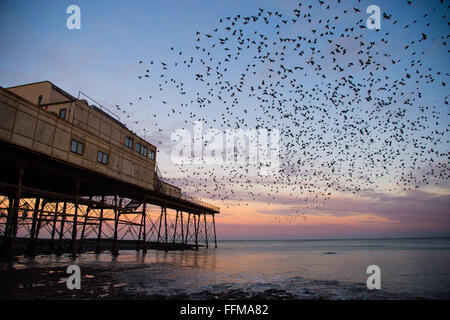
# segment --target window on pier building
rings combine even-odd
[[[146,158],[147,156],[148,149],[147,148],[143,146],[141,151],[143,152],[141,152]]]
[[[152,160],[156,159],[155,158],[155,152],[151,150],[149,152],[149,158]]]
[[[65,108],[61,109],[59,111],[59,118],[65,119],[66,117],[66,113],[67,109]]]
[[[101,151],[98,151],[98,162],[106,165],[108,161],[108,154]]]
[[[125,143],[126,147],[127,147],[131,149],[133,149],[133,139],[129,137],[127,137],[126,140],[126,145]]]
[[[76,140],[74,139],[72,139],[71,144],[71,151],[78,154],[82,155],[84,150],[84,143]]]
[[[141,145],[138,143],[136,143],[136,152],[140,153],[141,151]]]

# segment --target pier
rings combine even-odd
[[[149,249],[178,250],[217,247],[215,215],[220,213],[220,208],[182,193],[181,189],[166,182],[160,174],[156,163],[157,149],[149,142],[136,135],[123,124],[106,108],[75,98],[50,82],[45,81],[11,88],[0,88],[0,254],[2,258],[11,258],[19,254],[32,256],[38,253],[59,253],[70,252],[73,256],[86,251],[101,252],[107,250],[116,256],[120,249],[132,249],[145,252]]]

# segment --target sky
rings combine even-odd
[[[276,239],[450,236],[450,195],[448,183],[449,116],[448,103],[448,1],[345,1],[301,1],[282,0],[209,1],[24,1],[0,1],[0,87],[48,80],[75,96],[81,91],[109,108],[132,130],[158,147],[158,166],[166,180],[179,186],[190,195],[198,196],[222,208],[216,219],[218,238],[223,239]],[[251,165],[190,164],[181,166],[173,162],[172,151],[177,142],[171,140],[174,130],[181,129],[194,133],[194,122],[201,120],[204,130],[215,129],[224,134],[226,129],[260,127],[281,132],[280,146],[282,173],[262,178]],[[361,27],[369,16],[365,10],[374,3],[389,17],[382,20],[379,32]],[[78,5],[81,11],[81,30],[67,29],[67,6]],[[317,42],[303,43],[298,51],[286,51],[283,46],[295,48],[278,38],[316,38]],[[261,16],[255,24],[243,24],[244,17],[256,17],[261,12],[271,12],[270,23],[264,23]],[[343,73],[335,65],[345,68],[345,81],[364,85],[334,89],[328,85],[341,82]],[[281,66],[294,69],[294,82],[279,72]],[[212,79],[205,67],[209,65],[225,76]],[[276,65],[261,57],[267,51],[274,60],[286,53],[285,60],[277,60]],[[360,58],[366,60],[369,55],[373,59],[368,68],[358,68]],[[373,111],[374,101],[389,102],[384,110]],[[234,42],[231,32],[243,30],[242,43]],[[266,95],[252,95],[259,85]],[[263,49],[259,56],[255,48],[261,40]],[[235,25],[224,27],[239,15]],[[340,93],[333,101],[328,93]],[[210,103],[199,102],[205,96]],[[337,29],[324,28],[325,23]],[[276,92],[277,98],[266,97]],[[284,17],[275,18],[275,11]],[[335,51],[337,42],[342,50]],[[369,83],[373,93],[367,93]],[[302,13],[295,17],[296,8]]]

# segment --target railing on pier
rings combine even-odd
[[[219,212],[220,210],[220,208],[211,204],[207,203],[203,201],[198,198],[190,196],[185,193],[182,193],[181,195],[181,199],[187,200],[196,204],[210,209]]]
[[[186,200],[193,203],[208,209],[213,210],[217,212],[220,212],[220,208],[211,204],[207,203],[203,201],[198,198],[190,196],[183,192],[181,192],[180,197],[180,199]],[[157,179],[156,184],[156,190],[163,193],[167,193],[165,189],[165,184],[163,183],[167,183],[162,176],[162,175],[158,167],[158,165],[157,164],[155,170]]]

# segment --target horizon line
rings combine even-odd
[[[395,237],[382,237],[360,238],[316,238],[294,239],[217,239],[218,242],[225,241],[310,241],[315,240],[313,241],[334,240],[378,240],[385,239],[383,240],[408,239],[435,239],[450,238],[450,234],[445,236],[432,236],[402,237],[403,236]]]

